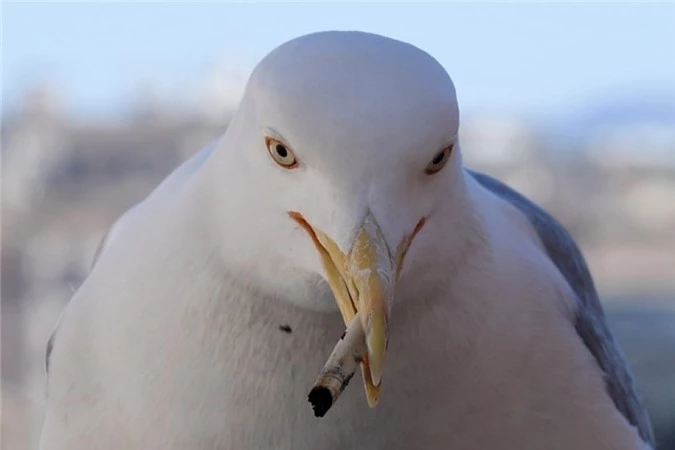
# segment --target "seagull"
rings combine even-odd
[[[573,238],[550,214],[500,181],[465,167],[458,135],[460,120],[455,86],[443,66],[429,54],[408,43],[363,31],[328,31],[304,35],[280,45],[260,61],[251,74],[238,109],[222,136],[177,168],[146,197],[114,222],[102,243],[90,273],[69,302],[48,344],[46,410],[40,445],[42,450],[141,449],[430,449],[553,449],[649,449],[654,445],[652,429],[627,364],[606,323],[591,274]],[[307,393],[350,319],[361,321],[365,349],[360,375],[323,417],[315,417]]]

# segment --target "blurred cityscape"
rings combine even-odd
[[[171,170],[224,131],[240,94],[239,84],[205,83],[200,108],[182,111],[151,89],[141,92],[124,120],[77,120],[66,113],[58,92],[45,84],[26,91],[23,100],[2,122],[2,448],[7,450],[35,448],[42,418],[41,407],[44,391],[44,347],[63,307],[89,270],[95,248],[108,226],[125,210],[148,193]],[[545,128],[517,119],[494,116],[463,117],[461,140],[467,164],[501,179],[543,205],[568,227],[583,249],[599,287],[611,324],[632,366],[658,432],[661,449],[675,449],[675,125],[675,104],[664,110],[660,105],[619,102],[594,107],[555,128]]]

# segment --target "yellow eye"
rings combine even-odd
[[[432,175],[437,173],[444,168],[452,152],[453,146],[451,145],[438,152],[431,161],[426,167],[424,171],[427,175]]]
[[[265,140],[268,151],[270,155],[277,164],[286,169],[292,169],[298,166],[298,162],[296,157],[292,151],[284,144],[278,140],[270,137],[266,137]]]

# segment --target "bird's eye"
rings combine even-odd
[[[438,173],[446,164],[452,152],[453,146],[451,145],[438,152],[431,161],[426,167],[424,171],[427,175],[432,175]]]
[[[270,137],[266,137],[265,141],[270,155],[277,164],[286,169],[292,169],[298,166],[298,162],[296,157],[292,151],[284,144],[278,140]]]

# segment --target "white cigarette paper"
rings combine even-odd
[[[365,334],[360,322],[358,314],[356,314],[350,323],[344,335],[338,342],[316,380],[308,398],[313,407],[315,417],[323,417],[330,408],[337,400],[346,387],[367,354],[367,349],[365,341]]]

